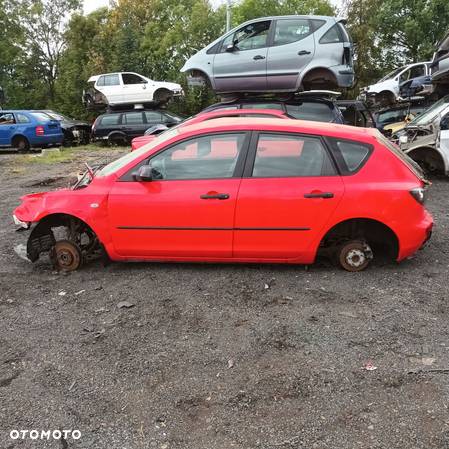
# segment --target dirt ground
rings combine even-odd
[[[27,233],[16,233],[11,214],[22,194],[66,185],[70,178],[82,165],[82,161],[117,157],[118,150],[93,149],[76,152],[75,157],[46,164],[36,158],[9,154],[0,154],[0,359],[0,448],[138,449],[143,448],[178,449],[293,449],[362,449],[449,448],[449,326],[448,271],[449,181],[434,180],[428,204],[437,224],[430,244],[411,259],[399,264],[378,264],[359,274],[349,274],[324,263],[308,267],[246,265],[128,264],[115,263],[105,267],[98,261],[71,275],[55,274],[46,260],[34,265],[17,257],[12,247],[26,241]],[[10,439],[11,430],[31,430],[78,429],[82,434],[80,439],[52,440]],[[123,300],[135,304],[130,308],[116,307]]]

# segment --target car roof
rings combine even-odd
[[[261,131],[284,132],[292,132],[316,135],[336,136],[352,140],[368,140],[375,136],[377,132],[374,128],[364,128],[332,123],[307,121],[305,120],[286,120],[278,118],[260,118],[246,117],[238,118],[234,117],[232,118],[219,118],[212,120],[208,120],[178,128],[180,134],[187,134],[200,131],[208,132],[257,130]]]
[[[266,20],[288,19],[297,18],[318,19],[323,20],[327,20],[332,19],[338,21],[344,21],[345,19],[337,17],[332,16],[316,15],[299,14],[295,15],[287,15],[271,16],[261,17],[249,20],[238,25],[236,28],[240,28],[242,26],[247,23],[251,23]]]
[[[2,109],[1,108],[0,113],[26,113],[39,112],[41,111],[29,110],[22,110],[6,109]]]

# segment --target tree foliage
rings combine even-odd
[[[6,91],[9,107],[32,108],[52,107],[72,116],[87,117],[86,112],[81,102],[82,92],[90,75],[115,71],[134,71],[154,79],[178,82],[184,85],[187,97],[177,105],[178,111],[188,114],[194,113],[214,99],[209,92],[198,90],[188,90],[180,70],[187,58],[222,34],[225,28],[225,6],[214,10],[208,0],[117,0],[109,9],[103,8],[84,16],[80,10],[81,0],[0,0],[0,28],[4,32],[0,49],[0,84]],[[348,18],[348,26],[355,41],[357,88],[370,83],[398,64],[430,58],[438,40],[442,38],[449,26],[449,2],[445,0],[346,0],[342,13]],[[330,0],[242,0],[233,2],[232,27],[253,18],[271,15],[306,14],[335,15],[336,11]]]

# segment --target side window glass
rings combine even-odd
[[[158,154],[149,160],[149,164],[153,170],[154,179],[168,180],[232,178],[235,169],[238,157],[242,149],[245,138],[245,133],[237,133],[235,134],[225,134],[204,136],[192,139],[178,144]]]
[[[114,125],[118,125],[119,123],[120,115],[118,114],[115,114],[111,115],[107,115],[103,117],[102,116],[101,123],[103,126]]]
[[[310,22],[306,19],[282,19],[277,21],[276,26],[274,41],[274,45],[283,45],[295,42],[305,38],[313,32]]]
[[[16,123],[14,117],[12,113],[0,113],[0,125],[8,125]]]
[[[133,113],[128,113],[124,114],[124,123],[134,125],[138,125],[143,124],[143,121],[142,112],[131,112]]]
[[[139,76],[135,74],[129,73],[123,73],[122,76],[123,83],[124,85],[135,84],[145,84],[146,82],[144,79]]]
[[[162,115],[161,113],[154,111],[146,111],[145,114],[146,119],[147,123],[159,123],[168,121],[168,119],[163,120]]]
[[[338,25],[339,24],[336,24],[328,30],[321,38],[319,42],[320,44],[337,43],[343,42],[343,38],[341,34],[341,31]]]
[[[282,104],[278,103],[243,103],[242,108],[243,109],[266,109],[283,110]]]
[[[30,121],[26,115],[19,113],[17,115],[17,122],[20,123],[29,123]]]
[[[105,76],[101,76],[98,80],[97,82],[97,86],[104,86],[105,84]]]
[[[252,176],[260,178],[263,177],[299,177],[328,176],[335,175],[335,170],[326,150],[321,142],[318,138],[308,137],[271,134],[260,134],[258,142]]]
[[[262,48],[267,46],[267,40],[271,21],[261,21],[263,22],[258,22],[247,25],[224,39],[222,46],[222,52],[225,52],[227,47],[232,44],[234,45],[236,49],[242,51],[246,50]]]
[[[410,79],[411,70],[409,69],[407,70],[401,74],[399,78],[399,82],[404,82]]]
[[[426,75],[425,74],[425,66],[423,65],[419,65],[411,68],[410,73],[410,79],[418,77]]]
[[[355,172],[361,167],[368,157],[370,153],[370,146],[362,143],[342,140],[332,139],[340,153],[346,165],[349,172]]]
[[[104,85],[107,86],[112,86],[119,85],[120,83],[118,74],[113,74],[115,75],[106,75],[104,78]]]

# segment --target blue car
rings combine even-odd
[[[63,133],[59,121],[53,119],[45,113],[41,112],[21,110],[0,110],[0,147],[14,148],[20,151],[26,151],[32,148],[44,148],[50,146],[58,146],[62,144],[63,140]]]

